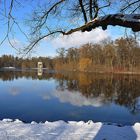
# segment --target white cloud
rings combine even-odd
[[[109,37],[109,33],[106,31],[102,31],[104,30],[98,28],[96,29],[95,29],[90,32],[76,32],[71,35],[67,36],[59,35],[58,37],[51,40],[50,41],[50,42],[53,47],[58,47],[56,48],[61,47],[69,48],[72,47],[78,47],[84,44],[89,43],[97,43]]]
[[[23,45],[19,40],[15,39],[11,39],[10,41],[13,46],[17,48],[22,47],[23,47]]]
[[[102,106],[105,102],[104,101],[104,96],[95,97],[93,98],[88,98],[82,95],[80,92],[76,91],[72,94],[70,91],[66,90],[62,91],[54,90],[54,91],[50,93],[52,94],[47,94],[47,98],[46,95],[44,95],[42,96],[44,100],[47,100],[55,97],[59,99],[60,102],[65,103],[69,103],[73,105],[81,107],[82,106],[91,106],[98,107]]]
[[[12,87],[9,91],[10,94],[14,96],[18,95],[19,93],[20,95],[21,89],[20,91],[20,87]]]

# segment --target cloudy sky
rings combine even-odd
[[[53,39],[51,38],[46,38],[40,43],[38,47],[33,50],[35,50],[33,54],[31,55],[36,56],[50,56],[52,57],[56,55],[56,49],[59,48],[63,47],[66,48],[74,47],[78,47],[84,44],[89,43],[97,43],[109,37],[113,39],[117,38],[123,35],[124,34],[124,30],[119,27],[116,28],[118,29],[111,29],[104,31],[102,29],[98,28],[90,32],[86,32],[82,33],[83,32],[77,32],[73,34],[68,36],[64,36],[60,35],[57,37]],[[16,56],[17,54],[16,50],[11,47],[8,43],[9,42],[5,42],[0,48],[0,56],[4,54],[11,54]],[[14,39],[16,40],[12,40],[12,42],[18,49],[18,47],[20,48],[24,46],[24,42],[21,41],[23,40]]]
[[[35,53],[34,51],[33,56],[52,56],[52,57],[56,55],[56,49],[62,47],[68,48],[71,47],[78,47],[84,44],[89,43],[97,43],[109,37],[113,39],[117,38],[124,35],[124,28],[118,27],[111,27],[111,26],[107,29],[109,30],[104,31],[100,28],[94,29],[94,30],[90,32],[85,32],[83,33],[79,32],[73,33],[73,34],[68,36],[64,36],[60,35],[55,38],[46,38],[41,42],[37,48],[35,48]],[[15,35],[14,39],[13,39],[11,34],[11,41],[14,45],[15,47],[20,48],[26,45],[27,42],[23,39],[23,36],[17,28],[16,27],[13,33]],[[16,57],[17,53],[16,50],[15,50],[9,45],[8,41],[5,41],[0,47],[0,56],[4,54],[8,54],[15,55]],[[19,20],[21,24],[20,23],[22,30],[23,28],[25,32],[28,32],[28,28],[25,28],[25,23],[21,23],[22,19],[24,16],[26,12],[30,13],[31,6],[29,5],[25,7],[19,12],[16,12],[15,15],[21,20]],[[1,33],[0,37],[0,41],[4,38],[5,32],[6,34],[7,25],[0,21],[0,29],[1,29],[0,33]],[[27,13],[26,15],[28,15]]]

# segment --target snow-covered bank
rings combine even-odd
[[[133,126],[125,126],[121,127],[113,125],[107,125],[100,123],[94,123],[90,121],[86,123],[82,122],[70,122],[66,123],[62,121],[52,122],[38,123],[32,122],[31,124],[27,124],[22,122],[18,120],[14,121],[5,119],[7,120],[4,120],[0,121],[0,140],[56,140],[84,140],[94,140],[92,139],[99,140],[140,140],[140,123],[137,123]]]

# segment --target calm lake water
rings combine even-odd
[[[43,73],[43,75],[38,76],[37,72],[33,71],[27,72],[2,72],[1,70],[0,75],[0,119],[7,118],[15,119],[19,119],[25,122],[29,122],[34,121],[39,122],[63,120],[66,121],[78,121],[82,120],[85,121],[92,120],[95,122],[108,122],[124,124],[130,125],[136,122],[140,122],[140,76],[120,75],[95,74],[73,73]]]

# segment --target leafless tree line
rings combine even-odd
[[[57,54],[58,52],[58,57],[56,60],[56,69],[65,70],[85,71],[90,72],[88,71],[105,72],[124,72],[131,71],[131,72],[135,71],[139,71],[140,65],[140,50],[139,43],[133,38],[121,38],[119,39],[114,40],[116,41],[106,40],[99,44],[86,44],[82,46],[79,48],[71,48],[67,49],[63,48],[58,49]]]

